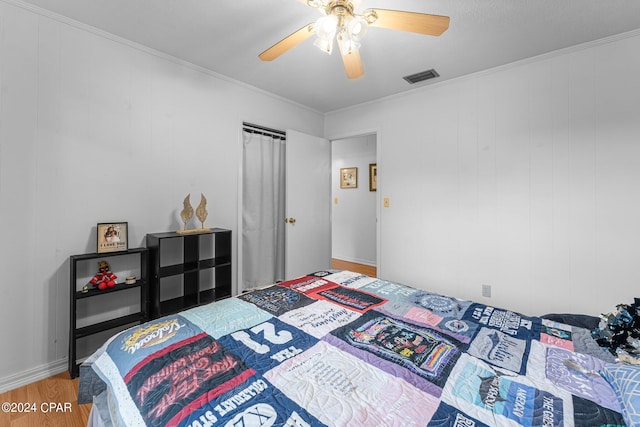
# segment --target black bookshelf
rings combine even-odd
[[[77,341],[81,339],[97,333],[124,327],[129,324],[142,323],[150,319],[147,276],[148,272],[148,248],[134,248],[126,251],[109,253],[92,253],[70,256],[70,321],[69,344],[69,355],[68,368],[71,378],[77,377],[79,373],[79,364],[77,360]],[[77,279],[78,263],[103,260],[109,261],[114,258],[128,255],[139,255],[139,261],[140,277],[132,284],[117,283],[114,287],[100,290],[87,283],[88,290],[84,291],[78,289]],[[77,305],[78,301],[90,298],[98,298],[105,295],[132,289],[139,289],[140,311],[131,314],[110,319],[78,328]]]
[[[181,234],[174,232],[152,233],[146,235],[146,243],[149,250],[150,264],[150,283],[151,317],[155,318],[174,313],[192,307],[208,303],[231,296],[231,241],[232,231],[225,229],[215,228],[207,231],[190,234]],[[182,292],[180,296],[173,298],[164,298],[162,279],[182,275]],[[166,265],[162,263],[163,254],[167,249],[169,243],[176,243],[176,239],[182,245],[181,261]],[[207,287],[207,283],[202,283],[200,276],[201,271],[214,269],[215,287]],[[200,246],[210,238],[213,242],[213,257],[202,258]]]

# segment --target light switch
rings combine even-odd
[[[338,203],[338,197],[335,197],[334,200],[334,204],[337,205]]]
[[[387,197],[385,197],[383,201],[383,204],[385,208],[388,208],[390,205],[390,199]]]

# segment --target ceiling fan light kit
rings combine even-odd
[[[361,42],[367,31],[369,26],[379,27],[436,36],[441,35],[448,27],[450,17],[412,12],[380,9],[368,9],[359,14],[354,11],[354,0],[299,0],[310,6],[316,8],[324,15],[315,22],[307,25],[286,37],[260,54],[259,58],[265,61],[271,61],[313,35],[317,36],[314,45],[324,52],[329,54],[333,52],[334,40],[337,40],[345,69],[348,78],[353,79],[363,76],[364,72],[359,53]]]
[[[314,45],[327,54],[331,54],[333,49],[334,41],[337,32],[338,20],[336,16],[331,15],[319,18],[315,23],[313,27],[317,36]]]

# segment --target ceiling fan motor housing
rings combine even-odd
[[[339,17],[352,16],[354,15],[354,10],[353,5],[350,1],[346,0],[335,0],[328,3],[325,9],[326,15],[334,15]]]

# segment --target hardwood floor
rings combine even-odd
[[[38,426],[67,427],[86,426],[92,404],[77,405],[78,378],[72,380],[67,372],[65,372],[37,382],[0,394],[0,402],[3,406],[0,412],[0,427],[34,427]],[[14,411],[6,412],[7,403]]]
[[[367,275],[373,277],[377,277],[377,268],[374,266],[365,265],[346,261],[337,259],[332,259],[332,269],[348,270]]]

